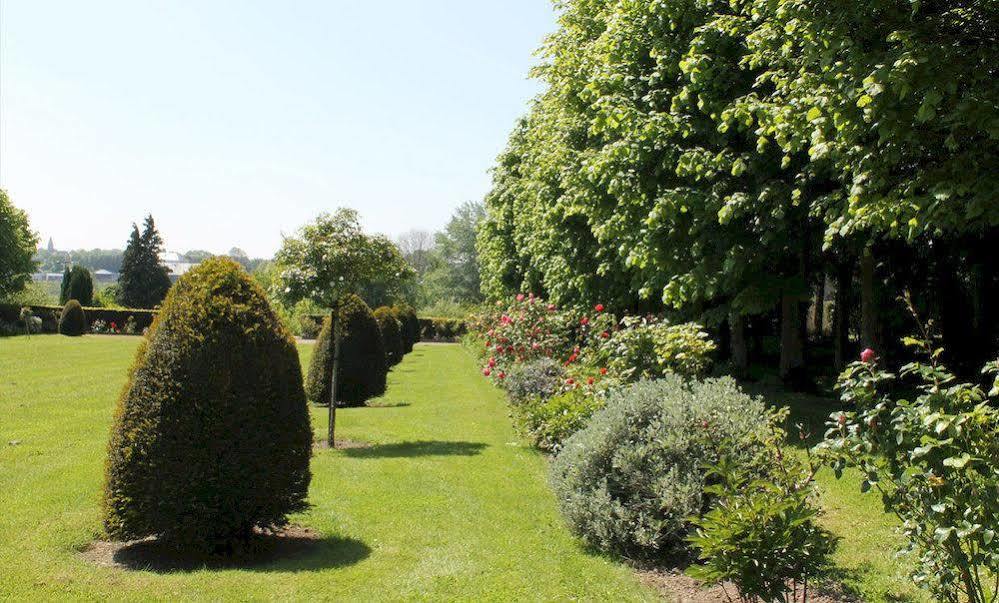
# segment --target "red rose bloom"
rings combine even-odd
[[[876,355],[874,351],[870,348],[866,348],[861,352],[860,357],[861,361],[866,363],[870,363],[875,361]]]
[[[601,368],[600,370],[600,374],[602,375],[606,375],[608,371],[607,368]]]
[[[490,376],[491,372],[492,371],[488,368],[484,368],[482,372],[483,375],[487,377]]]
[[[605,308],[603,304],[599,304],[599,303],[594,307],[595,311],[599,312],[603,312]]]

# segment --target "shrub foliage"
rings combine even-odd
[[[420,323],[415,311],[411,306],[405,305],[396,305],[394,309],[401,324],[404,347],[404,352],[408,353],[412,351],[414,345],[421,340],[421,328]]]
[[[65,269],[60,289],[60,302],[64,304],[71,299],[79,301],[82,306],[89,306],[93,304],[94,298],[94,289],[92,275],[88,269],[79,265],[75,265]]]
[[[337,328],[340,329],[341,345],[337,400],[340,405],[347,406],[362,405],[366,400],[383,394],[386,387],[387,368],[385,351],[378,323],[368,305],[357,296],[350,294],[341,301],[338,315]],[[331,335],[330,320],[327,316],[315,345],[306,384],[306,391],[310,400],[318,404],[328,404],[330,397],[330,384],[333,356],[333,339]]]
[[[193,549],[224,550],[249,536],[254,528],[284,525],[288,513],[303,510],[310,478],[309,465],[312,438],[295,341],[271,309],[264,294],[239,265],[223,257],[205,261],[181,278],[166,298],[161,312],[141,346],[116,410],[109,447],[103,503],[105,528],[110,537],[125,540],[152,536]]]
[[[385,350],[386,359],[389,366],[393,366],[401,362],[405,352],[402,334],[402,325],[390,307],[382,306],[375,310],[373,314],[378,323],[382,337]]]
[[[745,396],[731,379],[688,382],[673,374],[661,380],[641,382],[610,393],[605,407],[594,414],[587,426],[568,439],[553,465],[553,483],[563,513],[572,529],[591,546],[627,555],[645,557],[677,549],[688,535],[690,518],[702,515],[710,507],[710,498],[705,492],[707,466],[718,462],[724,452],[737,468],[755,468],[770,432],[772,418],[762,401]]]
[[[58,325],[59,333],[70,336],[78,336],[82,335],[87,331],[88,325],[86,315],[79,301],[74,299],[70,299],[63,308],[60,316]]]

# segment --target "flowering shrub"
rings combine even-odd
[[[533,296],[518,295],[515,301],[507,306],[498,305],[487,309],[470,321],[470,326],[477,334],[487,361],[482,373],[500,380],[509,372],[513,365],[541,358],[565,359],[572,356],[576,344],[572,321],[568,314],[558,311],[554,305],[544,303],[541,299]]]
[[[128,335],[134,335],[138,334],[139,330],[134,316],[129,316],[126,320],[125,324],[121,332]]]
[[[562,448],[563,442],[586,425],[587,420],[598,410],[604,406],[605,396],[601,393],[582,387],[576,387],[548,398],[535,398],[517,408],[518,423],[537,448],[556,453]]]
[[[599,342],[594,353],[602,366],[606,366],[613,374],[626,381],[634,381],[659,378],[670,372],[689,377],[703,376],[710,366],[715,345],[700,325],[693,323],[675,325],[649,317],[627,317],[621,320],[621,328]]]
[[[982,583],[989,576],[999,576],[999,442],[999,410],[989,404],[988,396],[999,394],[999,380],[987,396],[978,385],[959,382],[939,361],[943,350],[934,346],[930,327],[922,327],[922,337],[903,340],[922,354],[924,361],[911,363],[901,368],[901,376],[919,381],[918,395],[912,400],[895,398],[890,387],[897,377],[881,368],[874,353],[865,350],[861,361],[851,364],[840,377],[838,385],[844,401],[853,404],[857,410],[832,414],[820,451],[840,477],[846,467],[857,467],[866,477],[860,489],[865,492],[875,488],[881,495],[885,509],[899,516],[908,542],[906,550],[918,554],[918,563],[913,575],[916,582],[930,591],[938,601],[988,601],[994,586]],[[998,363],[989,363],[982,372],[991,373],[999,369]]]

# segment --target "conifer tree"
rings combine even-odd
[[[159,255],[162,249],[163,241],[155,227],[153,219],[150,214],[145,220],[141,234],[135,223],[123,256],[118,284],[119,288],[118,301],[122,306],[140,308],[152,308],[162,301],[170,287],[171,283],[168,274],[168,269],[159,263]]]

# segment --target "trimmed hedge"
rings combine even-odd
[[[359,406],[369,399],[384,394],[386,387],[387,367],[385,350],[378,322],[365,302],[356,295],[348,295],[341,303],[338,315],[337,327],[341,334],[340,371],[338,377],[337,402],[342,406]],[[316,404],[327,405],[330,399],[330,383],[333,355],[333,340],[331,336],[330,320],[327,315],[315,344],[305,388],[309,399]]]
[[[60,334],[71,336],[80,336],[87,332],[88,328],[88,324],[86,315],[79,301],[72,299],[67,302],[63,308],[59,319],[58,328]]]
[[[379,325],[385,349],[385,353],[388,366],[393,366],[401,362],[405,352],[402,336],[402,324],[396,317],[392,309],[386,306],[383,306],[376,309],[373,314]]]
[[[157,311],[143,309],[87,307],[83,307],[87,322],[87,331],[95,320],[101,320],[108,323],[114,322],[119,325],[124,325],[129,317],[133,317],[140,332],[151,325],[156,316]],[[58,332],[58,322],[63,306],[37,305],[28,306],[33,314],[43,319],[43,332],[52,333]],[[19,322],[21,306],[9,304],[0,304],[0,321],[9,322]]]
[[[420,317],[419,320],[421,339],[424,341],[455,341],[467,333],[467,324],[463,319],[459,319],[432,317]]]
[[[117,407],[107,460],[103,502],[104,524],[108,536],[125,541],[153,536],[175,545],[204,552],[228,552],[253,535],[254,529],[284,526],[288,514],[306,509],[312,435],[295,340],[271,308],[261,287],[236,263],[226,258],[211,258],[181,277],[166,297],[159,318],[140,347]]]

